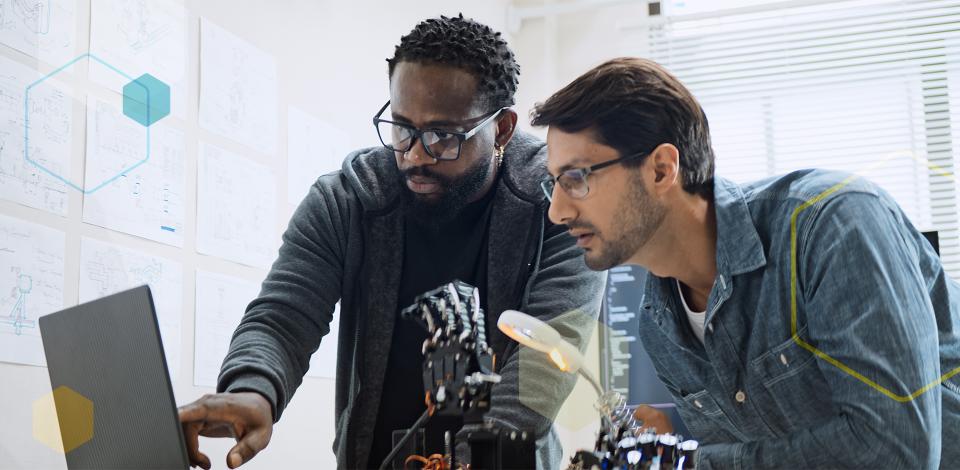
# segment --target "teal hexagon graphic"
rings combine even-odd
[[[170,87],[155,77],[147,73],[123,86],[123,113],[143,126],[147,127],[169,114],[170,110]]]
[[[151,142],[149,125],[155,122],[169,113],[169,87],[147,73],[136,79],[92,54],[86,53],[73,59],[27,86],[24,95],[24,157],[27,162],[37,168],[42,172],[85,194],[91,194],[125,175],[149,160]],[[122,169],[116,174],[101,182],[95,182],[89,189],[68,179],[68,175],[61,175],[47,168],[41,163],[30,158],[30,92],[34,88],[80,61],[88,58],[91,67],[98,64],[126,78],[129,82],[124,88],[124,114],[145,125],[146,139],[145,157]],[[142,115],[143,119],[138,118],[135,112],[127,114],[127,92],[129,88],[131,97],[139,97],[144,102]],[[157,94],[165,98],[167,111],[163,113],[162,100],[158,98],[154,104]]]

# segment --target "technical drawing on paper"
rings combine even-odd
[[[72,125],[71,118],[72,100],[63,87],[57,86],[53,80],[48,80],[32,89],[30,93],[30,102],[26,104],[24,91],[29,84],[40,78],[40,74],[28,67],[4,57],[0,57],[0,197],[31,207],[48,211],[63,216],[67,213],[67,188],[64,183],[44,173],[26,161],[24,153],[24,120],[25,104],[30,107],[30,155],[33,160],[60,174],[70,174],[72,149]]]
[[[276,153],[278,126],[278,97],[277,64],[273,57],[202,17],[201,20],[201,61],[203,65],[201,73],[199,123],[201,127],[248,146],[262,153],[272,155]]]
[[[76,16],[75,1],[35,0],[0,0],[0,43],[51,64],[61,64],[75,53]]]
[[[171,87],[171,113],[181,119],[185,119],[186,97],[187,28],[185,8],[181,3],[165,0],[98,0],[91,3],[91,40],[90,51],[106,61],[137,76],[143,73],[150,73]],[[90,68],[89,74],[91,79],[111,89],[120,90],[126,82],[121,77],[104,68]]]
[[[256,267],[268,267],[275,257],[278,244],[276,210],[276,184],[274,172],[271,168],[236,155],[214,145],[202,143],[198,161],[197,206],[197,252],[216,256]]]
[[[5,317],[0,317],[0,324],[5,323],[12,326],[16,335],[22,335],[24,328],[35,328],[36,324],[34,320],[30,319],[27,313],[26,305],[27,297],[32,289],[32,277],[28,275],[20,274],[13,295],[17,296],[17,300],[11,312]]]
[[[45,361],[37,321],[38,317],[63,309],[63,301],[65,234],[59,231],[12,217],[0,216],[0,361],[37,365],[44,365]]]
[[[138,51],[158,43],[174,29],[174,25],[167,22],[156,22],[150,21],[157,18],[157,13],[151,11],[156,2],[148,2],[144,0],[120,1],[120,20],[117,24],[117,30],[123,35],[124,41],[132,49]]]
[[[162,122],[152,125],[151,131],[149,160],[94,193],[84,195],[83,218],[85,222],[179,247],[183,245],[185,175],[184,171],[185,141],[183,133]],[[117,107],[91,96],[88,100],[86,181],[103,181],[144,158],[146,152],[144,127],[123,115]]]
[[[160,257],[85,237],[81,239],[79,294],[80,302],[85,302],[144,284],[149,284],[153,298],[167,362],[172,379],[176,380],[179,372],[180,358],[182,291],[182,268],[179,263]]]
[[[197,270],[196,287],[194,384],[198,386],[215,387],[220,368],[228,350],[232,336],[244,313],[248,303],[256,297],[259,291],[258,283],[230,276]]]
[[[314,181],[320,176],[340,169],[341,163],[351,149],[349,136],[346,132],[291,105],[288,109],[287,163],[288,185],[287,195],[288,203],[296,205],[305,197]]]
[[[12,0],[13,12],[23,24],[25,28],[37,34],[48,34],[50,25],[51,9],[52,0],[40,0],[36,1],[24,0]]]

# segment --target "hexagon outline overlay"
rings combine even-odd
[[[134,78],[92,54],[84,53],[35,81],[26,87],[24,95],[24,157],[27,162],[52,177],[85,194],[91,194],[109,184],[147,162],[150,157],[151,138],[150,127],[146,125],[146,154],[144,158],[89,190],[78,185],[31,159],[29,155],[29,93],[32,88],[59,73],[84,58],[88,58],[97,62],[142,87],[146,90],[148,115],[149,116],[150,93],[149,88],[138,82]]]
[[[791,339],[798,345],[842,371],[898,402],[903,403],[911,401],[955,375],[960,374],[960,367],[946,373],[908,395],[900,395],[880,385],[812,345],[801,339],[797,332],[797,304],[796,297],[797,275],[797,236],[796,223],[799,213],[831,195],[862,176],[853,174],[795,208],[790,218],[791,242],[791,289],[790,293],[791,313]],[[943,170],[939,166],[931,164],[924,159],[927,167],[938,172],[945,177],[952,177],[957,180],[956,176]],[[868,171],[898,156],[904,156],[900,153],[895,153],[868,169]],[[911,152],[906,153],[922,164],[918,157]]]

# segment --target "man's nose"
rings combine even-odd
[[[552,223],[559,225],[565,225],[576,218],[576,210],[565,191],[557,185],[553,189],[550,205],[548,211],[548,216]]]
[[[417,139],[409,150],[401,155],[404,162],[403,168],[410,168],[436,164],[438,160],[428,154],[421,139]]]

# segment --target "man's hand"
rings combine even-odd
[[[199,466],[207,470],[211,467],[210,459],[199,451],[199,436],[212,437],[234,437],[238,443],[229,451],[226,461],[229,468],[233,469],[252,459],[258,452],[267,446],[271,437],[273,422],[271,404],[261,395],[254,392],[226,393],[206,395],[194,402],[179,408],[179,417],[182,427],[191,466]]]
[[[674,433],[672,423],[668,415],[658,409],[645,405],[640,405],[635,409],[633,414],[634,418],[642,422],[642,428],[655,428],[658,434]]]

